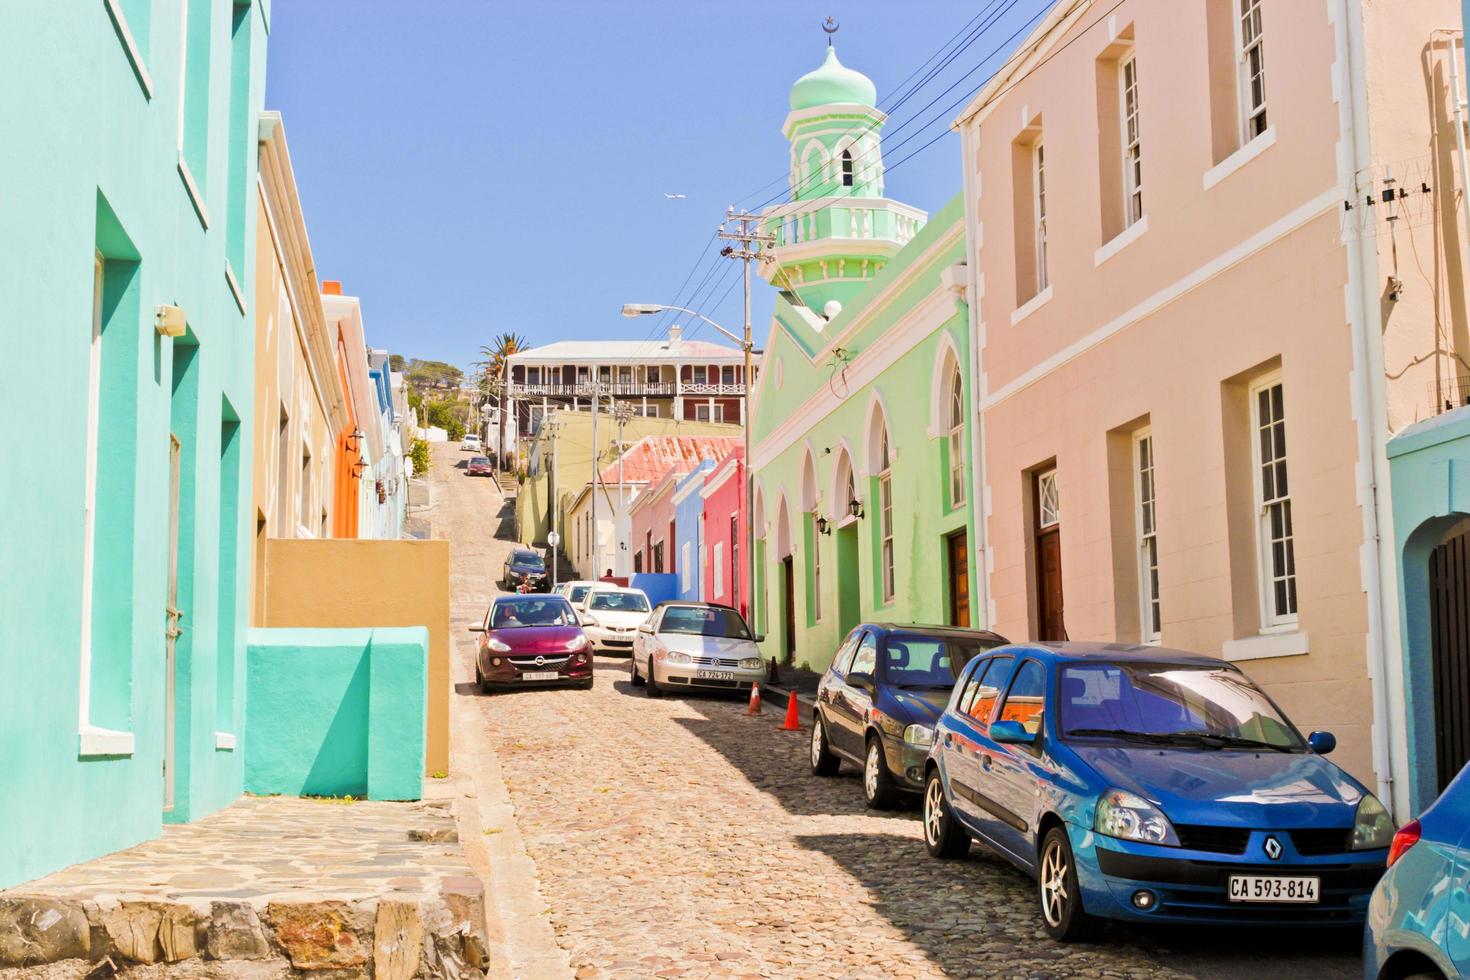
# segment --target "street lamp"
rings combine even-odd
[[[748,597],[747,609],[751,620],[755,620],[755,587],[756,575],[753,546],[754,538],[753,487],[750,435],[750,395],[752,379],[752,359],[753,345],[748,315],[743,339],[701,313],[682,307],[669,305],[628,303],[623,305],[621,312],[624,317],[633,318],[644,315],[657,315],[667,310],[687,314],[705,322],[723,336],[740,346],[744,355],[744,384],[742,418],[745,475],[744,486],[746,521],[744,547]]]

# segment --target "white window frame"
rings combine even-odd
[[[879,433],[878,474],[880,563],[881,597],[884,604],[891,603],[895,596],[894,535],[892,488],[892,461],[885,418]]]
[[[725,546],[723,541],[717,541],[714,545],[713,551],[712,582],[712,591],[711,598],[718,600],[724,594],[724,572],[723,567]]]
[[[1037,487],[1037,530],[1045,530],[1060,524],[1060,500],[1057,468],[1052,468],[1036,475]],[[1048,516],[1047,491],[1048,485],[1052,488],[1050,513]]]
[[[1157,644],[1161,642],[1161,604],[1158,592],[1157,506],[1154,445],[1151,429],[1146,427],[1135,433],[1133,441],[1133,465],[1139,587],[1140,639],[1144,644]]]
[[[965,505],[965,482],[964,435],[965,417],[963,397],[963,383],[959,368],[955,364],[951,374],[947,405],[950,414],[948,434],[950,503],[953,510]]]
[[[686,541],[681,544],[680,558],[681,590],[686,592],[692,588],[691,571],[691,549],[690,542]]]
[[[88,388],[84,474],[83,552],[80,629],[80,654],[79,725],[83,730],[89,726],[90,712],[90,678],[92,658],[92,625],[95,549],[95,521],[100,421],[101,343],[103,302],[105,283],[105,260],[100,251],[94,254],[94,298],[89,349]]]
[[[1044,144],[1043,140],[1037,140],[1031,149],[1035,261],[1036,265],[1036,293],[1040,293],[1049,287],[1050,283],[1047,266],[1047,223],[1045,179]]]
[[[1280,417],[1271,419],[1271,424],[1279,424],[1284,434],[1286,423],[1282,374],[1277,372],[1257,380],[1249,389],[1250,404],[1253,488],[1256,518],[1257,572],[1262,633],[1294,629],[1299,621],[1298,587],[1294,551],[1294,527],[1288,478],[1288,493],[1274,492],[1270,500],[1266,499],[1263,473],[1266,463],[1263,459],[1261,441],[1262,421],[1259,404],[1260,395],[1278,387],[1282,389]],[[1277,575],[1274,559],[1275,546],[1278,542],[1272,528],[1274,508],[1279,508],[1282,515],[1283,575]],[[1278,580],[1285,584],[1288,609],[1283,611],[1276,603],[1275,586]],[[1279,457],[1273,455],[1272,464],[1279,464],[1283,474],[1287,472],[1288,456],[1284,450]],[[1273,484],[1280,486],[1277,478],[1273,475]]]
[[[821,535],[816,523],[820,518],[819,513],[813,509],[812,516],[813,523],[812,532],[811,565],[812,585],[812,619],[814,623],[820,623],[822,619],[821,547]]]
[[[1242,144],[1247,143],[1266,132],[1270,123],[1264,78],[1263,13],[1264,0],[1233,0],[1238,4],[1232,12],[1233,17],[1237,57],[1237,89],[1239,102]],[[1251,60],[1253,52],[1259,65],[1261,100],[1259,106],[1255,103]],[[1245,21],[1251,18],[1255,23],[1253,36],[1248,39],[1245,34]],[[1259,117],[1259,126],[1253,125]]]
[[[1139,91],[1135,51],[1129,51],[1118,63],[1118,79],[1120,98],[1121,143],[1123,155],[1125,227],[1129,227],[1143,218],[1143,187],[1141,173],[1141,142],[1139,118]]]

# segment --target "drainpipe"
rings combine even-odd
[[[971,245],[978,236],[979,220],[977,195],[971,193],[970,165],[974,158],[974,125],[961,125],[961,137],[965,172],[963,181],[965,226],[966,296],[968,311],[968,333],[969,395],[966,406],[971,451],[970,518],[972,524],[978,589],[978,614],[974,619],[975,625],[988,629],[994,626],[990,619],[990,597],[988,531],[986,504],[984,419],[980,405],[987,394],[983,387],[982,360],[983,329],[981,317],[979,284],[981,277],[979,248]]]
[[[1459,56],[1456,52],[1455,37],[1464,35],[1462,31],[1451,29],[1439,29],[1432,32],[1431,36],[1444,35],[1448,40],[1448,50],[1452,84],[1451,89],[1454,100],[1454,121],[1461,180],[1461,201],[1466,223],[1466,231],[1470,234],[1470,161],[1467,161],[1467,151],[1464,120],[1466,101],[1462,94],[1459,64]]]
[[[1361,239],[1351,235],[1346,243],[1350,281],[1348,300],[1353,327],[1353,378],[1358,450],[1356,473],[1364,527],[1363,574],[1368,603],[1367,655],[1373,715],[1372,751],[1377,796],[1402,819],[1407,814],[1408,800],[1394,783],[1391,747],[1396,743],[1396,720],[1391,711],[1388,687],[1391,672],[1402,695],[1401,658],[1395,671],[1390,656],[1400,651],[1397,602],[1385,602],[1385,593],[1397,596],[1396,560],[1393,544],[1391,496],[1386,453],[1387,414],[1379,300],[1376,291],[1379,280],[1376,247],[1366,247]],[[1338,52],[1343,74],[1341,88],[1339,174],[1345,196],[1356,197],[1356,174],[1372,164],[1368,129],[1364,31],[1359,0],[1332,0],[1339,28]]]

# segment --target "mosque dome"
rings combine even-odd
[[[856,104],[876,108],[877,95],[875,85],[866,75],[841,65],[834,48],[829,45],[824,63],[817,69],[803,76],[793,85],[790,95],[790,108],[795,111],[830,104]]]

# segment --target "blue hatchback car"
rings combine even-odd
[[[1454,778],[1439,799],[1418,818],[1402,827],[1393,839],[1388,858],[1389,867],[1374,892],[1369,907],[1364,946],[1364,971],[1366,980],[1405,980],[1470,976],[1470,765]]]
[[[1101,917],[1145,922],[1310,925],[1356,924],[1363,920],[1370,892],[1383,872],[1394,825],[1384,807],[1365,787],[1322,757],[1336,745],[1329,732],[1303,738],[1272,701],[1235,666],[1212,657],[1152,647],[1082,643],[1049,643],[1000,646],[969,663],[937,723],[924,790],[924,833],[930,855],[958,858],[976,838],[1038,880],[1038,901],[1045,930],[1056,940],[1071,941],[1092,935]]]

